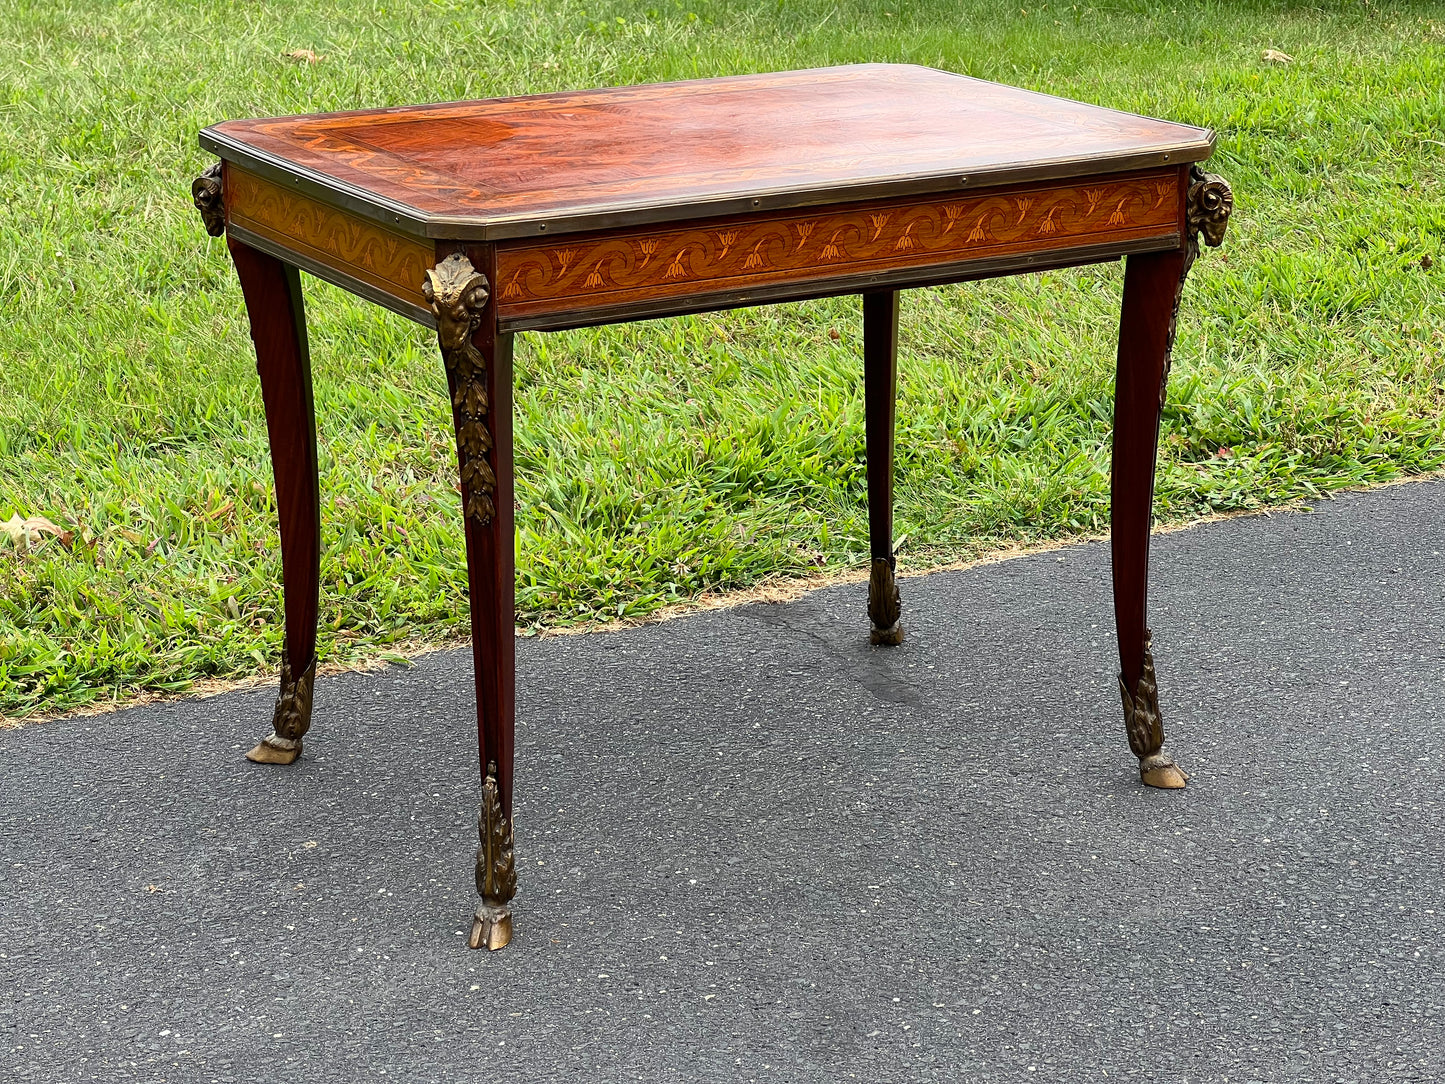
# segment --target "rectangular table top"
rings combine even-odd
[[[224,122],[201,132],[202,147],[295,190],[417,236],[471,240],[531,237],[904,195],[957,192],[1021,181],[1076,177],[1184,164],[1210,156],[1214,133],[914,65],[869,64],[832,68],[422,106]]]

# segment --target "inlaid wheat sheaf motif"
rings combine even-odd
[[[576,298],[601,299],[643,290],[665,295],[831,274],[852,266],[867,270],[984,258],[999,253],[1108,241],[1112,237],[1162,235],[1178,230],[1178,171],[1168,170],[1082,185],[1039,186],[1022,192],[905,201],[882,207],[837,208],[796,218],[779,215],[704,227],[656,228],[574,241],[562,249],[526,242],[498,246],[500,301],[511,312],[569,309]]]

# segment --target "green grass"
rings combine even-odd
[[[0,516],[43,515],[78,532],[73,542],[0,555],[0,713],[18,716],[272,668],[280,647],[279,561],[264,426],[242,302],[223,244],[206,239],[187,187],[206,162],[194,133],[217,120],[875,60],[912,61],[1215,128],[1238,205],[1224,250],[1207,252],[1190,278],[1165,423],[1157,512],[1164,521],[1283,502],[1444,467],[1445,10],[1438,4],[908,2],[558,2],[471,0],[201,4],[165,0],[77,3],[0,0]],[[769,577],[859,566],[866,556],[858,302],[849,298],[520,339],[517,355],[518,621],[536,627],[628,616]],[[1107,266],[905,294],[902,319],[897,534],[908,536],[907,568],[958,559],[1007,543],[1098,531],[1106,525],[1113,341],[1122,268]],[[407,642],[465,635],[464,563],[449,420],[435,341],[422,329],[308,278],[323,493],[322,656],[335,661],[374,657]],[[300,47],[325,56],[312,67],[280,59]],[[1295,57],[1289,65],[1261,60],[1271,47]]]

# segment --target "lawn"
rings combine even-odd
[[[281,642],[278,544],[264,424],[242,300],[223,243],[207,239],[189,200],[189,180],[207,164],[194,133],[216,120],[868,61],[910,61],[1213,128],[1237,204],[1225,249],[1206,252],[1190,278],[1165,419],[1156,513],[1163,522],[1275,504],[1445,467],[1445,5],[1394,3],[1064,3],[612,2],[437,0],[209,4],[0,0],[0,520],[43,515],[70,534],[23,551],[0,538],[0,714],[14,718],[274,668]],[[866,559],[859,303],[848,298],[521,338],[517,348],[518,624],[533,629],[609,620],[776,578],[858,568]],[[1119,264],[905,294],[901,335],[897,525],[905,570],[1105,528]],[[466,635],[464,558],[445,380],[431,333],[307,278],[323,489],[322,658],[352,662]]]

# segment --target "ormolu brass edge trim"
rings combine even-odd
[[[267,180],[336,208],[350,212],[399,232],[424,240],[430,236],[426,228],[430,216],[409,205],[367,192],[276,156],[247,146],[207,128],[199,133],[198,140],[202,148],[255,173]]]
[[[427,230],[435,236],[483,240],[550,237],[586,231],[803,208],[887,198],[962,192],[973,194],[991,188],[1024,183],[1098,176],[1185,164],[1208,157],[1213,149],[1185,145],[1118,157],[1102,167],[1096,159],[1062,159],[1048,163],[1001,167],[964,175],[961,170],[931,173],[879,183],[838,185],[825,188],[789,187],[762,190],[743,196],[676,204],[662,203],[612,211],[574,211],[561,217],[538,214],[499,217],[482,226],[473,217],[429,216]]]
[[[659,202],[610,211],[574,211],[558,216],[535,213],[511,214],[482,221],[477,217],[430,214],[241,143],[207,128],[198,135],[201,147],[303,195],[417,237],[461,241],[493,241],[517,238],[551,237],[580,232],[897,197],[980,190],[1019,183],[1109,175],[1201,161],[1213,154],[1214,138],[1165,145],[1107,160],[1071,158],[964,173],[960,171],[933,172],[877,183],[840,184],[825,188],[784,186],[736,196],[679,203]]]

